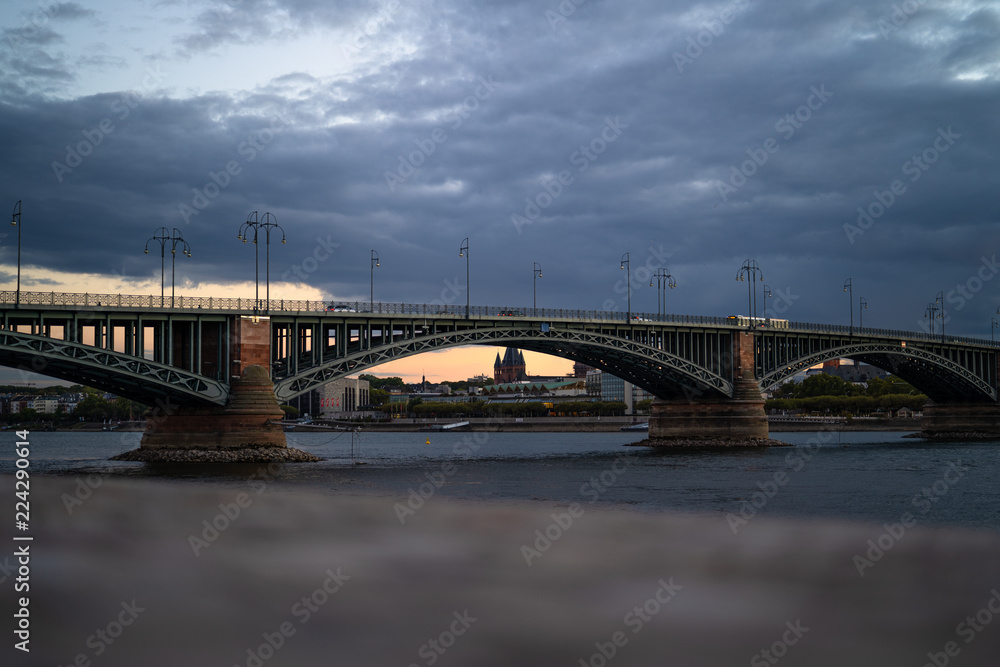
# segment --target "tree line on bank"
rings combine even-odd
[[[24,408],[14,413],[3,414],[0,418],[4,423],[38,422],[65,423],[84,421],[93,421],[102,422],[107,420],[116,421],[141,420],[148,409],[147,405],[122,397],[107,399],[102,391],[80,385],[66,386],[54,386],[39,388],[12,385],[0,387],[0,394],[40,397],[54,397],[70,394],[83,395],[73,410],[68,411],[60,404],[54,413],[41,412],[33,408]]]
[[[845,381],[840,377],[820,373],[809,377],[800,383],[789,382],[782,385],[765,404],[765,411],[773,410],[804,413],[825,413],[861,416],[879,412],[896,411],[905,407],[915,411],[921,411],[928,398],[905,381],[893,376],[887,379],[875,378],[867,381],[867,387]]]
[[[624,416],[626,407],[624,402],[616,401],[602,402],[581,401],[563,402],[547,405],[542,401],[511,403],[488,403],[480,399],[458,402],[426,401],[416,397],[408,402],[407,412],[419,418],[426,417],[526,417],[563,416]]]

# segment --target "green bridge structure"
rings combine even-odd
[[[419,304],[360,302],[327,311],[326,302],[254,299],[0,291],[0,364],[98,388],[151,405],[142,447],[189,447],[284,446],[278,404],[324,384],[400,358],[466,345],[508,346],[557,356],[601,369],[643,388],[656,396],[650,421],[651,439],[768,438],[762,392],[823,361],[845,358],[866,362],[904,379],[930,397],[921,424],[925,434],[1000,433],[998,379],[1000,342],[914,332],[780,321],[780,327],[747,318],[754,326],[739,326],[734,318],[552,309]]]

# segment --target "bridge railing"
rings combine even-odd
[[[21,291],[19,301],[22,306],[54,306],[96,308],[128,308],[188,310],[192,309],[271,312],[332,312],[398,315],[445,315],[463,317],[467,314],[465,305],[445,304],[416,304],[383,302],[294,300],[278,299],[267,300],[227,297],[203,297],[81,293],[31,292]],[[476,317],[517,317],[611,321],[627,322],[630,316],[627,312],[574,309],[542,309],[505,306],[476,306],[469,307],[469,315]],[[727,319],[720,317],[670,314],[631,313],[631,319],[636,322],[657,322],[702,325],[727,325]],[[16,291],[1,291],[0,304],[13,306],[18,300]]]
[[[873,336],[895,338],[902,340],[918,340],[932,342],[942,342],[953,343],[966,343],[981,346],[985,345],[1000,348],[1000,341],[992,341],[971,337],[954,336],[946,334],[932,333],[868,327],[861,328],[844,325],[836,325],[812,323],[790,322],[788,328],[793,330],[850,335],[852,333],[859,336]]]

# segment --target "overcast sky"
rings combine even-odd
[[[656,311],[657,292],[649,274],[663,267],[677,280],[667,299],[669,312],[720,316],[747,312],[747,285],[734,280],[745,259],[756,260],[771,291],[770,314],[797,321],[847,324],[851,310],[844,280],[852,280],[855,325],[861,296],[867,300],[864,325],[913,330],[927,328],[927,304],[943,293],[949,333],[988,337],[999,301],[997,164],[1000,61],[1000,15],[996,3],[936,0],[681,1],[237,0],[42,2],[6,0],[0,10],[0,206],[23,200],[23,288],[148,294],[159,292],[159,259],[141,251],[158,227],[178,228],[192,248],[192,259],[177,257],[178,291],[185,294],[253,295],[253,250],[235,237],[250,211],[271,212],[287,234],[287,245],[271,244],[272,297],[368,300],[371,249],[381,257],[374,288],[376,301],[465,303],[465,264],[458,247],[469,236],[473,304],[531,306],[534,261],[543,268],[537,284],[539,307],[626,309],[622,254],[631,257],[632,311]],[[16,255],[10,228],[0,247],[0,280],[13,289]]]

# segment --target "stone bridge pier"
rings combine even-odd
[[[706,445],[767,444],[769,436],[768,422],[764,408],[764,400],[754,376],[754,338],[751,332],[734,333],[732,356],[733,361],[734,393],[733,398],[693,398],[681,401],[657,401],[653,403],[649,425],[649,443],[658,446],[685,445]]]
[[[232,373],[230,380],[230,393],[226,406],[169,406],[152,410],[148,414],[140,449],[122,456],[128,460],[167,461],[201,460],[227,462],[236,461],[311,460],[301,456],[305,453],[287,447],[286,439],[280,422],[284,417],[274,393],[274,387],[270,374],[270,322],[268,317],[234,316],[230,321],[228,346],[231,353]]]

